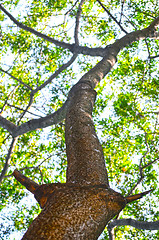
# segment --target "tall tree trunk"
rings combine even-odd
[[[95,185],[100,184],[105,184],[108,188],[108,179],[103,152],[96,133],[95,130],[92,118],[92,112],[96,96],[96,93],[91,87],[88,83],[79,83],[74,86],[70,93],[71,97],[71,103],[67,113],[66,120],[66,127],[65,131],[66,141],[67,165],[67,183],[74,183],[82,185],[91,184]]]
[[[114,58],[108,55],[92,69],[80,79],[78,83],[72,88],[68,96],[68,103],[66,117],[66,126],[65,130],[67,158],[68,162],[66,184],[59,183],[45,184],[40,186],[29,179],[16,170],[13,173],[17,180],[23,184],[27,189],[33,193],[43,210],[39,215],[32,223],[22,239],[25,240],[63,240],[67,239],[90,240],[94,240],[99,237],[107,223],[125,207],[126,203],[133,201],[140,198],[148,192],[131,196],[125,198],[120,194],[111,189],[110,190],[103,152],[96,133],[92,118],[92,112],[96,96],[94,89],[95,86],[110,68]]]
[[[92,112],[95,99],[96,93],[89,84],[85,82],[86,83],[79,83],[73,87],[69,95],[70,103],[67,113],[66,122],[66,144],[68,161],[67,176],[67,180],[66,184],[53,184],[40,186],[35,192],[36,197],[44,208],[38,217],[33,222],[24,236],[23,239],[27,240],[54,239],[58,240],[71,239],[88,239],[93,240],[99,237],[109,220],[119,213],[126,203],[126,199],[116,192],[109,188],[107,173],[105,166],[104,158],[102,148],[97,137],[92,119]]]

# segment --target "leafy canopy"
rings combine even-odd
[[[158,121],[159,65],[158,58],[155,57],[159,51],[159,41],[147,38],[146,40],[135,42],[121,51],[118,56],[118,61],[112,70],[96,89],[98,94],[94,112],[94,118],[98,134],[103,147],[111,187],[126,195],[134,190],[134,193],[154,188],[153,194],[146,197],[141,201],[128,205],[122,212],[120,217],[152,221],[159,220],[159,212],[157,204],[159,194],[158,183]],[[34,34],[19,27],[4,13],[0,12],[1,25],[0,30],[0,56],[1,60],[0,67],[0,111],[5,118],[18,125],[32,119],[46,116],[61,107],[67,98],[68,91],[79,79],[85,73],[101,59],[102,57],[79,54],[73,64],[58,72],[53,80],[45,84],[49,77],[71,59],[72,55],[69,49],[55,43],[50,42]],[[41,211],[30,196],[31,202],[26,201],[27,192],[11,175],[15,167],[40,184],[52,182],[65,182],[66,160],[64,130],[64,122],[49,127],[26,133],[19,137],[11,157],[7,173],[1,184],[0,190],[1,198],[0,208],[3,223],[0,219],[0,238],[5,239],[11,238],[12,233],[18,230],[23,234],[34,217]],[[99,47],[104,48],[129,32],[147,27],[156,18],[159,11],[158,1],[150,0],[121,1],[115,0],[102,1],[108,12],[96,1],[89,0],[84,2],[80,19],[79,33],[79,44],[92,48]],[[77,40],[74,33],[77,23],[76,17],[79,10],[79,1],[67,0],[56,1],[52,0],[43,0],[39,1],[31,0],[26,1],[18,0],[3,1],[3,5],[12,15],[17,20],[25,25],[61,42],[72,44]],[[126,226],[115,229],[116,239],[131,239],[157,239],[159,235],[155,232],[139,230]],[[0,171],[4,168],[7,154],[12,139],[10,134],[4,129],[0,127]],[[108,239],[108,234],[106,229],[101,239]],[[37,91],[32,96],[32,89]],[[117,20],[119,24],[114,21],[112,16]],[[8,208],[13,210],[5,212]]]

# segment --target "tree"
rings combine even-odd
[[[158,138],[158,76],[159,72],[157,66],[159,44],[157,40],[159,35],[158,30],[159,21],[157,1],[75,1],[67,0],[57,1],[51,0],[39,1],[29,0],[24,4],[20,1],[5,1],[0,5],[2,22],[1,31],[1,65],[0,69],[3,79],[1,86],[0,118],[1,132],[1,176],[0,174],[2,201],[2,210],[10,202],[20,203],[26,193],[16,181],[13,176],[29,190],[33,193],[43,210],[31,224],[23,239],[97,239],[108,223],[108,228],[103,235],[103,239],[121,239],[122,235],[126,240],[136,236],[142,239],[156,239],[159,232],[140,231],[123,227],[129,225],[138,229],[159,230],[159,224],[157,204],[158,194],[157,170],[158,152],[157,144]],[[24,209],[18,212],[20,221],[16,220],[17,215],[12,216],[16,229],[26,228],[35,214],[40,212],[37,206],[33,206],[27,219]],[[131,202],[149,193],[149,189],[153,189],[152,193],[144,197],[142,201]],[[102,147],[96,135],[95,127],[99,134]],[[114,186],[121,194],[109,187]],[[92,110],[95,123],[94,127],[92,119]],[[112,230],[116,225],[122,228],[115,228],[113,234]],[[3,236],[9,233],[4,229]],[[52,177],[49,175],[56,169]]]

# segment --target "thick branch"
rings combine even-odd
[[[135,220],[131,219],[119,219],[117,220],[115,219],[111,222],[110,222],[108,226],[110,230],[111,229],[114,228],[116,226],[124,226],[128,225],[134,227],[138,229],[151,230],[159,230],[159,221],[152,222],[140,221]]]
[[[32,193],[34,193],[39,186],[40,185],[36,183],[30,179],[25,176],[17,170],[15,169],[12,175],[16,178],[16,180],[22,184],[24,186]]]
[[[81,0],[80,4],[79,5],[76,17],[76,22],[74,35],[75,43],[77,46],[79,43],[78,36],[79,28],[80,20],[82,9],[83,8],[81,8],[85,1],[86,0]]]
[[[30,131],[40,128],[44,128],[60,122],[65,119],[66,113],[69,103],[69,98],[64,104],[62,107],[52,114],[48,115],[48,116],[37,119],[33,119],[19,126],[17,126],[1,116],[0,117],[0,124],[3,128],[8,130],[11,134],[14,137],[18,136]]]
[[[17,126],[8,120],[1,116],[0,117],[0,123],[1,127],[2,127],[10,132],[10,133],[13,137],[15,132],[16,132],[17,128]]]
[[[148,37],[152,38],[156,38],[158,37],[158,33],[156,32],[156,28],[159,24],[159,17],[157,17],[147,28],[140,30],[134,31],[125,35],[125,36],[115,42],[115,43],[111,45],[116,48],[116,50],[120,51],[121,50],[125,47],[131,44],[136,41],[138,41],[144,39]]]

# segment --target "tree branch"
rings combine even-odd
[[[24,186],[32,193],[34,193],[39,186],[40,185],[36,183],[30,179],[25,176],[16,169],[15,169],[12,175],[16,178],[16,180],[22,184]]]
[[[148,58],[152,59],[156,59],[155,58],[159,57],[159,54],[155,56],[151,56]]]
[[[25,110],[17,106],[11,105],[13,104],[6,103],[6,105],[12,108],[14,108],[20,111],[25,111]],[[37,117],[42,117],[40,115],[33,113],[32,112],[27,110],[27,113],[31,114]]]
[[[52,80],[59,75],[59,74],[73,63],[77,57],[77,54],[74,54],[71,58],[67,63],[65,63],[49,77],[47,81],[46,81],[35,89],[34,91],[33,89],[33,94],[37,92],[43,88],[48,84],[51,83]]]
[[[65,49],[69,49],[72,53],[77,52],[75,53],[80,53],[86,55],[95,56],[99,56],[103,57],[104,55],[105,49],[103,48],[91,48],[83,46],[81,46],[75,47],[75,44],[71,44],[63,42],[61,42],[57,40],[53,39],[53,38],[39,32],[21,23],[14,18],[0,3],[0,9],[15,23],[18,27],[30,32],[39,37],[56,45],[57,46],[59,46]]]
[[[17,124],[18,126],[21,120],[28,110],[32,104],[34,99],[34,95],[31,91],[29,103],[28,104],[23,112],[20,117]]]
[[[130,191],[128,194],[128,197],[131,193],[132,195],[132,193],[140,183],[143,179],[144,178],[143,171],[142,162],[144,158],[145,158],[149,151],[149,146],[147,140],[147,134],[145,131],[145,142],[147,150],[146,151],[142,157],[140,159],[139,167],[140,177],[137,182],[134,186]]]
[[[75,44],[71,44],[63,42],[61,42],[50,37],[37,31],[32,28],[25,25],[16,20],[0,3],[0,8],[15,24],[20,28],[29,32],[30,32],[35,35],[39,37],[56,45],[57,46],[61,47],[65,49],[69,49],[73,54],[75,50],[77,52],[75,53],[80,53],[86,55],[95,56],[99,56],[103,57],[104,56],[103,51],[104,53],[104,48],[91,48],[82,46],[78,46],[78,48],[75,48]]]
[[[75,41],[75,45],[79,45],[78,35],[79,29],[80,18],[81,16],[82,8],[81,8],[85,1],[86,0],[81,0],[81,1],[79,5],[76,17],[76,22],[74,36]]]
[[[94,56],[99,56],[103,57],[106,55],[107,51],[105,48],[91,48],[83,46],[76,46],[75,44],[71,44],[63,42],[61,42],[52,38],[33,29],[21,23],[14,18],[0,3],[0,8],[16,25],[21,28],[32,33],[37,36],[45,40],[55,44],[57,46],[59,46],[65,49],[69,49],[73,54],[74,51],[79,54]],[[132,43],[132,42],[147,38],[145,37],[149,37],[158,38],[159,33],[156,33],[156,28],[159,23],[159,17],[158,17],[151,23],[149,27],[142,30],[140,30],[126,34],[124,37],[116,41],[113,45],[117,50],[118,48],[118,52],[126,46]]]
[[[34,29],[23,24],[15,19],[0,3],[0,8],[14,23],[20,28],[29,32],[30,32],[35,35],[39,37],[56,45],[57,46],[67,49],[71,50],[72,49],[72,45],[64,42],[61,42],[57,40],[53,39],[53,38],[39,32]]]
[[[143,166],[142,169],[143,169],[151,165],[159,160],[159,158],[156,159],[149,163]]]
[[[109,236],[109,240],[115,240],[114,232],[113,229],[108,228],[110,227],[107,227]],[[108,226],[109,226],[109,225],[108,224]]]
[[[27,122],[26,122],[19,126],[17,126],[1,116],[0,117],[0,124],[4,129],[8,130],[13,137],[15,137],[23,134],[30,131],[40,128],[44,128],[60,122],[65,119],[66,113],[69,103],[69,98],[60,109],[53,113],[48,115],[48,116],[36,119],[33,119]]]
[[[158,38],[158,31],[157,33],[156,28],[159,24],[159,17],[156,18],[156,19],[152,21],[152,22],[148,27],[141,30],[137,30],[127,34],[125,36],[118,40],[116,40],[114,44],[112,44],[116,49],[117,51],[117,48],[119,52],[121,50],[125,47],[131,44],[136,41],[142,40],[148,37],[153,38]]]
[[[119,21],[117,21],[115,17],[109,12],[101,2],[102,1],[98,0],[96,1],[101,5],[104,10],[105,11],[106,11],[109,16],[115,21],[122,31],[126,34],[128,33],[121,25]]]
[[[137,41],[141,39],[155,35],[155,34],[154,30],[159,23],[159,18],[158,16],[150,25],[150,26],[142,30],[138,30],[130,33],[118,40],[113,44],[106,47],[104,53],[105,55],[101,61],[99,62],[89,71],[80,79],[78,83],[80,83],[84,82],[89,84],[94,89],[97,85],[106,75],[109,72],[116,62],[116,57],[117,55],[121,49],[135,41]],[[4,118],[0,116],[0,125],[6,129],[15,137],[38,128],[44,128],[62,121],[65,118],[67,109],[69,102],[69,97],[71,97],[70,93],[68,99],[65,103],[59,110],[54,113],[42,118],[36,119],[31,120],[25,123],[18,127],[16,126],[12,123]],[[65,64],[60,68],[57,71],[61,71],[75,59],[76,58],[76,54],[75,54],[68,63]],[[54,74],[58,73],[56,72],[44,83],[46,85],[48,81],[51,81],[54,76]],[[39,86],[35,91],[37,91],[41,89],[44,85]]]
[[[134,227],[138,229],[151,230],[159,230],[159,221],[151,222],[143,221],[139,221],[131,219],[117,219],[119,220],[114,219],[113,221],[108,224],[108,228],[111,229],[115,227],[116,226],[124,226],[128,225]]]
[[[17,138],[13,138],[11,143],[10,146],[8,153],[6,157],[6,160],[2,171],[0,175],[0,184],[3,179],[8,169],[10,160],[11,159],[11,155],[13,151],[14,147],[16,143]]]
[[[120,17],[119,24],[121,24],[123,13],[125,0],[121,0],[121,10]]]
[[[1,115],[6,105],[8,105],[7,100],[8,102],[8,100],[15,91],[17,89],[18,85],[16,86],[15,86],[13,90],[8,94],[4,103],[1,109],[0,114]]]
[[[15,80],[19,82],[19,83],[23,85],[30,90],[32,90],[32,88],[21,80],[15,77],[11,74],[1,68],[0,67],[0,71],[4,72],[5,73]]]
[[[104,48],[92,48],[80,46],[77,47],[76,48],[74,43],[72,44],[67,43],[58,41],[58,40],[53,39],[53,38],[41,33],[37,31],[32,28],[28,27],[25,25],[16,20],[0,3],[0,9],[15,23],[18,27],[23,29],[34,34],[35,35],[45,40],[65,49],[69,49],[73,54],[75,50],[77,52],[75,53],[80,53],[86,55],[95,56],[99,56],[103,57],[104,55]]]
[[[10,132],[10,133],[13,137],[15,132],[16,132],[17,128],[17,126],[8,120],[1,116],[0,117],[0,123],[1,127],[2,127]]]

